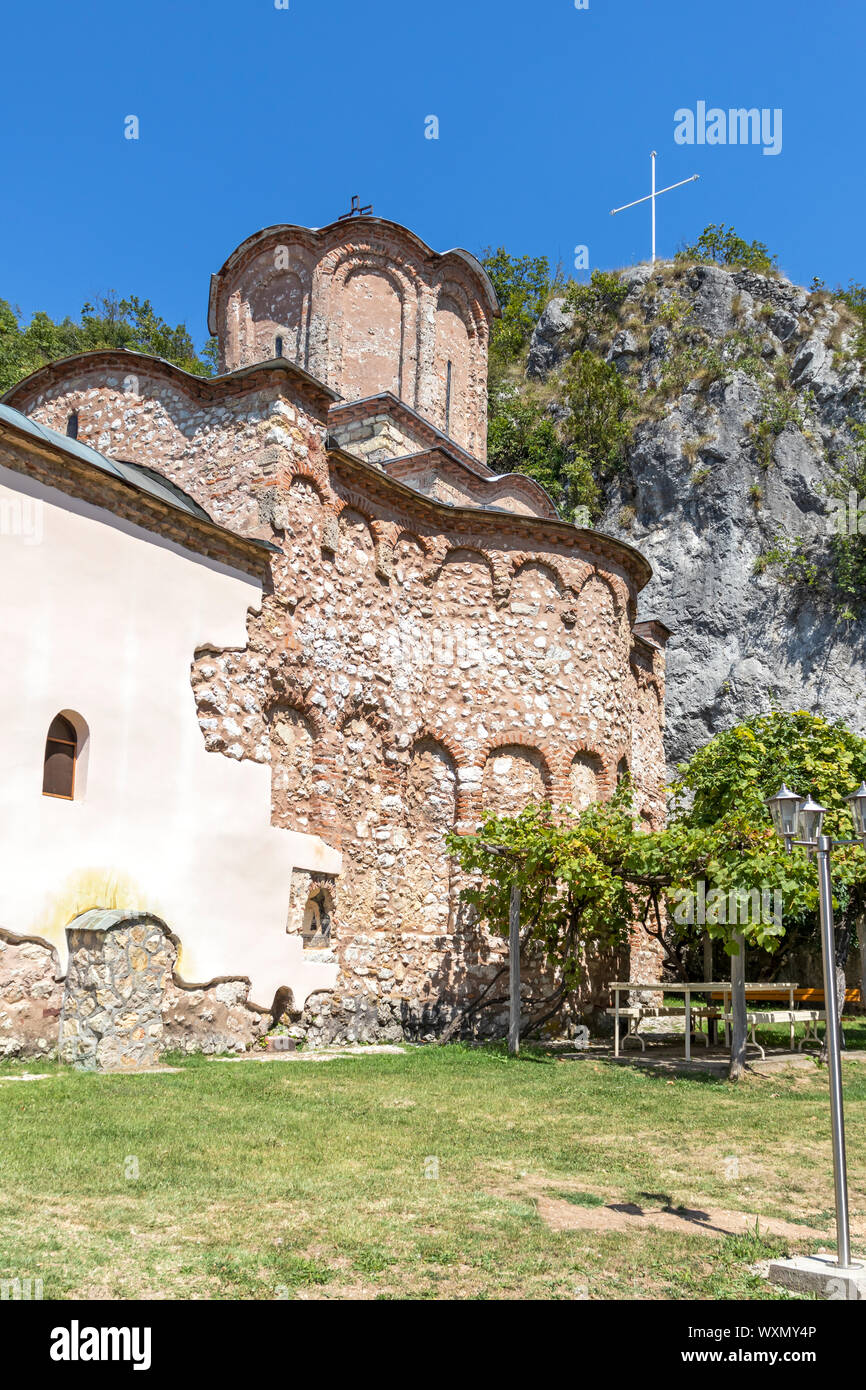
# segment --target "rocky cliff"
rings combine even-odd
[[[863,467],[865,406],[861,324],[844,302],[823,290],[808,292],[779,275],[676,262],[621,272],[624,296],[602,323],[584,320],[566,297],[552,300],[534,330],[527,368],[528,383],[543,381],[554,419],[560,409],[558,388],[576,351],[592,350],[625,376],[633,393],[632,427],[621,465],[604,477],[598,528],[638,545],[652,562],[656,576],[643,594],[643,616],[657,616],[675,631],[668,649],[667,756],[674,765],[718,731],[774,704],[842,718],[859,733],[866,733],[866,623],[862,607],[837,580],[839,497],[849,497],[850,470]]]

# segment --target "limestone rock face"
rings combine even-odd
[[[605,355],[620,371],[628,371],[641,408],[675,366],[672,318],[687,322],[686,335],[717,360],[711,380],[697,370],[636,426],[625,469],[608,486],[599,529],[632,542],[650,559],[656,575],[641,596],[640,615],[660,617],[676,633],[668,645],[666,755],[671,766],[684,759],[715,733],[769,707],[801,708],[842,720],[866,734],[866,626],[861,618],[847,616],[815,585],[794,584],[777,565],[755,566],[760,554],[801,543],[822,572],[838,522],[838,507],[827,491],[842,458],[856,442],[852,427],[866,419],[862,369],[851,351],[853,327],[829,296],[811,294],[782,277],[694,264],[676,275],[670,263],[652,273],[647,265],[623,273],[630,290],[615,330]],[[526,375],[544,378],[566,361],[574,346],[572,318],[555,299],[543,314],[533,336]]]
[[[567,337],[573,325],[574,316],[564,308],[564,299],[554,298],[544,311],[535,328],[531,342],[527,373],[530,377],[543,378],[552,370],[562,364],[568,355]]]

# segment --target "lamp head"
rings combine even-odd
[[[848,803],[851,810],[855,833],[861,840],[866,849],[866,782],[861,782],[860,786],[848,799]]]
[[[816,843],[821,834],[823,819],[826,810],[810,796],[801,804],[798,817],[797,838],[810,843]]]
[[[783,783],[778,793],[766,801],[776,832],[786,843],[786,848],[790,848],[790,843],[797,835],[799,812],[804,800],[793,792]]]

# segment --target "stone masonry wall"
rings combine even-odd
[[[78,413],[78,439],[111,458],[135,462],[153,468],[179,486],[220,525],[247,535],[270,537],[270,528],[261,524],[260,503],[276,477],[274,446],[291,456],[297,469],[319,469],[324,458],[325,406],[307,398],[281,371],[263,372],[238,387],[233,395],[214,394],[218,388],[156,363],[150,364],[116,353],[98,361],[84,361],[61,381],[15,398],[15,408],[64,435],[70,415]]]
[[[662,651],[631,631],[635,584],[621,563],[590,549],[591,539],[563,527],[547,538],[524,519],[498,517],[445,529],[438,517],[406,514],[347,457],[333,454],[315,477],[291,475],[291,460],[284,456],[271,514],[282,553],[273,562],[273,592],[250,622],[247,649],[203,652],[193,665],[192,681],[206,744],[216,754],[271,762],[275,823],[319,834],[344,851],[330,945],[342,970],[333,997],[312,999],[294,1026],[312,1040],[440,1032],[458,1006],[500,967],[504,950],[459,909],[459,883],[443,847],[447,829],[474,830],[484,809],[517,809],[533,797],[562,802],[608,795],[626,768],[634,777],[639,812],[652,825],[664,815],[661,740]],[[652,973],[654,946],[643,938],[641,968]],[[295,910],[288,928],[300,931],[301,913]]]
[[[0,932],[0,1056],[38,1057],[51,1055],[56,1051],[63,996],[63,981],[56,978],[57,960],[54,951],[46,944],[34,941],[14,939]]]

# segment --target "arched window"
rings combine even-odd
[[[68,416],[66,428],[66,435],[72,439],[78,439],[79,423],[78,411],[72,413]]]
[[[59,713],[49,727],[45,749],[43,779],[43,794],[64,799],[74,799],[76,762],[79,749],[77,733],[71,722]]]
[[[283,345],[284,341],[282,336],[276,336],[275,343],[275,355],[278,359],[283,357]]]

